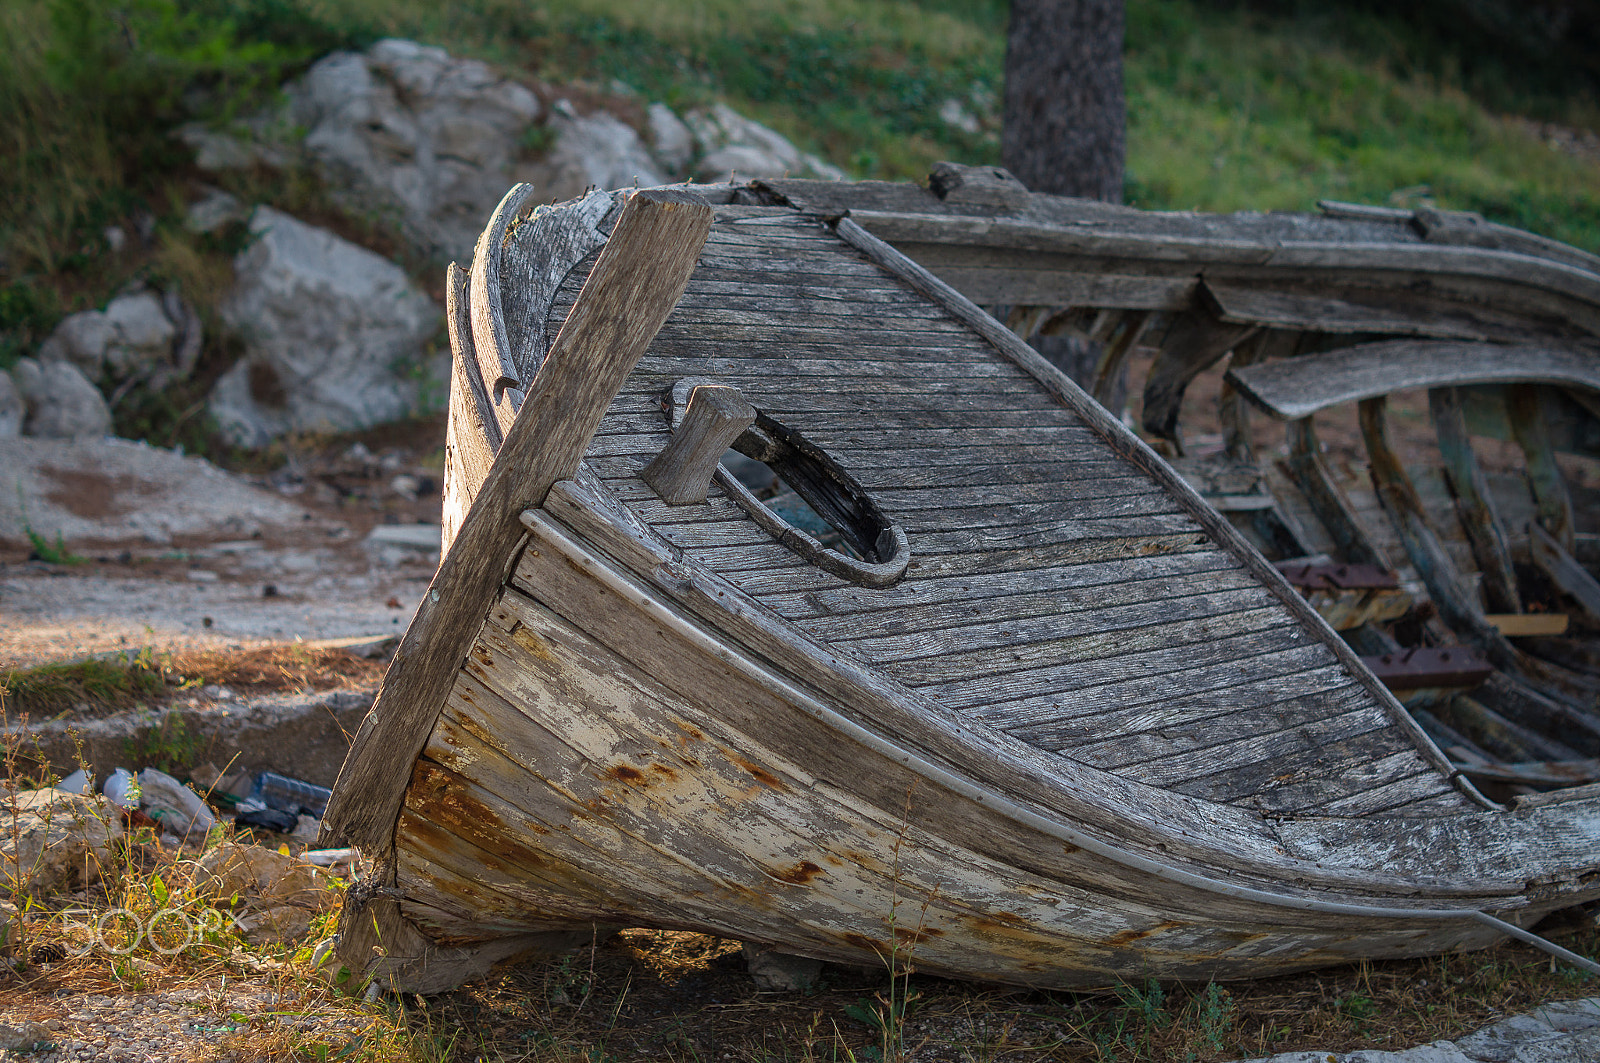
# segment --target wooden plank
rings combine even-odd
[[[1227,802],[1240,806],[1261,809],[1271,802],[1274,788],[1302,782],[1297,800],[1306,800],[1311,792],[1330,799],[1361,792],[1362,772],[1385,765],[1382,749],[1373,748],[1374,740],[1382,737],[1383,731],[1365,731],[1331,743],[1316,751],[1301,754],[1296,770],[1284,771],[1282,762],[1270,757],[1179,784],[1174,789],[1197,799]],[[1351,772],[1358,774],[1350,783],[1341,784],[1340,777]],[[1270,747],[1272,742],[1263,739],[1262,745]]]
[[[887,433],[882,437],[849,446],[848,452],[835,454],[835,459],[852,472],[878,465],[912,465],[946,463],[953,465],[1044,462],[1071,449],[1072,443],[1046,442],[984,442],[980,439],[966,440],[956,446],[908,446],[904,434]],[[633,456],[648,460],[667,442],[668,434],[664,425],[655,433],[627,433],[615,436],[596,436],[590,451],[590,457],[614,457]],[[828,440],[823,449],[844,449],[832,447]]]
[[[1370,789],[1327,801],[1311,787],[1299,793],[1293,785],[1272,789],[1250,804],[1260,808],[1273,807],[1274,811],[1302,815],[1345,816],[1398,815],[1460,815],[1476,810],[1472,802],[1450,787],[1450,781],[1431,768],[1424,768],[1413,775],[1400,775]],[[1388,764],[1374,764],[1374,775],[1387,772]],[[1405,753],[1389,754],[1397,762],[1403,762]]]
[[[1503,635],[1510,637],[1555,636],[1565,634],[1570,619],[1566,613],[1512,613],[1508,614],[1487,614],[1484,619]]]
[[[1466,694],[1458,694],[1433,706],[1433,712],[1441,721],[1463,734],[1476,745],[1500,760],[1517,761],[1579,759],[1578,752],[1564,743],[1544,735],[1507,718]]]
[[[1176,319],[1163,339],[1160,352],[1152,364],[1145,382],[1141,422],[1146,431],[1159,438],[1171,441],[1182,451],[1177,424],[1185,391],[1191,381],[1256,331],[1256,326],[1223,322],[1203,310],[1195,309]]]
[[[1093,598],[1093,587],[1127,583],[1132,586],[1178,576],[1198,576],[1219,580],[1222,587],[1255,583],[1251,577],[1238,571],[1233,559],[1218,550],[1065,567],[942,579],[921,579],[902,583],[891,589],[864,589],[851,587],[762,595],[763,603],[790,616],[845,617],[887,611],[882,622],[892,628],[894,614],[904,616],[907,622],[920,615],[939,615],[950,603],[965,603],[969,609],[986,609],[982,603],[991,598],[1036,597],[1042,601],[1074,601]]]
[[[1273,782],[1288,778],[1315,778],[1325,782],[1336,781],[1341,768],[1371,761],[1370,741],[1354,741],[1367,736],[1394,734],[1380,713],[1365,707],[1313,725],[1309,725],[1244,736],[1205,747],[1203,757],[1198,750],[1186,750],[1168,756],[1119,767],[1119,773],[1153,785],[1216,801],[1235,801],[1269,788]]]
[[[1456,499],[1457,511],[1482,577],[1484,595],[1490,609],[1512,614],[1521,613],[1522,605],[1506,535],[1483,471],[1472,448],[1462,409],[1460,393],[1454,387],[1429,389],[1430,410],[1450,487]]]
[[[705,202],[680,193],[648,191],[631,195],[604,253],[530,387],[527,399],[459,533],[455,550],[445,557],[386,674],[376,702],[355,737],[323,825],[325,841],[340,840],[373,853],[387,853],[412,762],[420,751],[521,533],[514,515],[543,498],[552,483],[575,473],[591,436],[611,399],[681,295],[710,223],[711,209]]]
[[[1363,399],[1359,406],[1359,419],[1373,480],[1381,501],[1417,573],[1423,581],[1442,620],[1460,636],[1502,664],[1512,659],[1513,651],[1485,620],[1481,607],[1465,585],[1454,562],[1435,533],[1405,467],[1388,440],[1385,396]]]
[[[1077,664],[1039,670],[1006,683],[995,683],[994,697],[984,698],[968,687],[956,691],[952,682],[940,694],[945,701],[962,694],[959,707],[973,718],[998,725],[1008,733],[1038,735],[1045,746],[1053,746],[1057,726],[1062,734],[1069,733],[1068,721],[1161,701],[1182,699],[1187,705],[1237,706],[1238,688],[1279,679],[1292,684],[1292,677],[1328,667],[1328,656],[1287,639],[1265,640],[1257,631],[1216,643],[1194,643],[1174,648],[1158,639],[1126,638],[1129,660],[1098,668],[1095,675],[1079,677]],[[1344,682],[1348,675],[1328,680],[1331,687]]]
[[[1169,594],[1074,612],[1060,611],[1032,617],[1010,615],[995,620],[969,622],[953,617],[935,628],[887,635],[835,638],[833,644],[877,663],[902,662],[941,657],[958,648],[963,654],[994,649],[1008,657],[1045,644],[1084,636],[1141,629],[1158,624],[1225,616],[1270,604],[1271,598],[1259,585],[1224,591],[1208,590],[1187,595]]]
[[[589,275],[583,261],[603,246],[606,238],[599,227],[615,205],[612,194],[595,190],[565,209],[540,212],[532,217],[525,216],[531,205],[525,201],[508,236],[502,238],[497,266],[492,247],[488,268],[494,270],[490,292],[515,294],[515,298],[499,305],[515,376],[524,381],[531,380],[547,352],[552,332],[549,327],[550,308],[570,272],[579,272],[580,281]]]
[[[746,399],[774,419],[791,424],[809,434],[816,431],[844,432],[854,428],[912,431],[928,428],[950,429],[1025,428],[1036,426],[1071,426],[1057,411],[1017,408],[996,397],[942,409],[936,398],[902,394],[854,397],[841,393],[827,393],[814,403],[804,398],[741,384]],[[602,432],[659,428],[665,421],[658,397],[647,392],[626,392],[613,404],[602,427]],[[1005,406],[991,409],[983,406]]]
[[[1401,340],[1358,345],[1324,353],[1253,365],[1228,373],[1228,377],[1240,391],[1273,417],[1292,421],[1326,408],[1407,389],[1451,387],[1474,384],[1538,382],[1600,390],[1600,360],[1593,352],[1570,346],[1417,341]]]
[[[1117,333],[1102,346],[1101,354],[1095,365],[1088,390],[1096,400],[1108,408],[1115,406],[1119,415],[1125,402],[1127,360],[1154,320],[1154,315],[1149,311],[1135,311],[1125,315]]]
[[[1556,460],[1548,426],[1555,420],[1556,395],[1549,388],[1531,385],[1517,385],[1506,389],[1505,397],[1507,413],[1515,440],[1524,454],[1527,478],[1536,502],[1539,521],[1547,532],[1569,553],[1574,549],[1576,526],[1571,498],[1562,472]]]
[[[1319,725],[1364,712],[1370,727],[1387,727],[1387,721],[1379,709],[1359,695],[1358,688],[1348,684],[1338,695],[1275,701],[1272,706],[1240,704],[1232,712],[1203,717],[1166,716],[1153,728],[1080,742],[1061,752],[1115,772],[1167,758],[1174,760],[1252,737],[1294,731],[1315,742]],[[1214,769],[1205,765],[1198,773],[1208,773]]]
[[[987,305],[1015,300],[1041,304],[1104,306],[1155,311],[1180,311],[1191,305],[1198,284],[1193,276],[1170,277],[1087,272],[1081,263],[1053,267],[1033,261],[1035,255],[1011,259],[1013,268],[982,264],[964,265],[959,258],[947,254],[940,256],[925,253],[931,245],[899,244],[905,252],[919,262],[927,261],[927,268],[949,286],[976,303]],[[946,262],[933,261],[941,256]]]
[[[878,603],[871,612],[832,613],[798,621],[800,626],[814,636],[843,646],[848,640],[898,636],[951,629],[957,625],[991,625],[1046,617],[1067,618],[1086,612],[1178,598],[1181,592],[1203,586],[1208,595],[1260,588],[1248,575],[1227,569],[1208,573],[1203,581],[1164,577],[1130,580],[1110,575],[1104,583],[1091,583],[1088,577],[1044,593],[1030,593],[1017,589],[1014,580],[1005,580],[1005,589],[986,597],[971,593],[926,605],[909,605],[897,595]],[[820,595],[810,595],[804,601],[815,608]],[[782,611],[781,605],[769,598],[764,603]],[[968,587],[979,580],[963,580],[959,582]]]
[[[859,380],[880,379],[887,388],[905,371],[908,361],[916,366],[916,379],[904,383],[901,390],[914,392],[928,385],[928,379],[966,381],[968,390],[1004,394],[1008,383],[1017,391],[1037,391],[1013,369],[988,357],[963,359],[960,348],[947,343],[921,348],[905,343],[889,342],[878,359],[863,357],[861,345],[853,343],[817,344],[797,341],[784,345],[785,356],[779,360],[745,343],[727,341],[719,337],[683,338],[679,343],[669,339],[653,347],[646,371],[673,380],[689,376],[723,377],[743,372],[759,377],[779,369],[784,376]],[[857,382],[840,387],[860,387]]]
[[[1274,290],[1257,285],[1228,284],[1211,277],[1202,282],[1202,290],[1215,308],[1220,321],[1328,333],[1381,333],[1472,341],[1490,339],[1482,325],[1468,312],[1450,314],[1420,313],[1415,308],[1391,306],[1383,291],[1370,292],[1371,300],[1362,300],[1360,291],[1343,291],[1343,298],[1300,291]]]
[[[1134,630],[1092,634],[1020,646],[1014,653],[948,653],[938,658],[884,666],[884,671],[915,687],[936,687],[940,701],[954,708],[969,709],[1027,698],[1032,705],[1045,696],[1066,696],[1068,705],[1088,703],[1091,688],[1116,686],[1115,701],[1157,690],[1164,696],[1246,681],[1267,670],[1277,673],[1326,663],[1326,654],[1306,646],[1303,634],[1275,629],[1270,609],[1237,612],[1220,620],[1212,618],[1165,623]],[[1026,722],[1063,714],[1059,707],[1043,708],[1020,717],[1014,708],[1007,713],[1009,719]],[[1121,691],[1123,683],[1146,684],[1143,691]],[[1067,713],[1086,711],[1068,706]]]
[[[1271,714],[1281,702],[1303,701],[1313,703],[1351,696],[1352,681],[1337,665],[1325,664],[1287,673],[1151,699],[1134,694],[1122,704],[1081,712],[1062,704],[1054,718],[1041,717],[1036,723],[1005,723],[1007,732],[1025,741],[1069,755],[1077,745],[1102,739],[1106,735],[1147,731],[1254,710]],[[1010,711],[1019,711],[1015,702]]]
[[[983,549],[960,548],[944,555],[921,550],[915,552],[910,569],[919,578],[935,578],[1031,569],[1210,549],[1212,545],[1201,532],[1172,534],[1118,535],[1106,538],[1045,542],[1029,546]],[[710,570],[729,577],[752,593],[791,585],[782,573],[768,573],[761,571],[775,561],[770,552],[741,548],[708,548],[692,551],[693,558]],[[796,585],[808,588],[814,584],[804,579]],[[831,579],[824,586],[837,586]]]
[[[1600,719],[1590,712],[1549,696],[1534,688],[1528,681],[1497,671],[1475,693],[1477,699],[1503,716],[1542,734],[1554,736],[1586,757],[1600,757]]]
[[[446,316],[451,352],[451,389],[446,434],[446,470],[441,513],[441,557],[448,549],[489,471],[503,438],[493,405],[483,382],[471,335],[467,301],[468,274],[452,263],[446,271]]]
[[[1537,523],[1530,523],[1528,528],[1531,552],[1534,561],[1560,590],[1570,596],[1595,620],[1600,620],[1600,583],[1563,548],[1560,542]]]
[[[532,205],[533,187],[523,182],[513,186],[500,201],[478,241],[473,260],[469,287],[473,340],[482,378],[494,405],[502,432],[508,431],[515,416],[518,396],[506,396],[507,389],[520,389],[524,381],[516,367],[501,304],[500,274],[506,231]]]
[[[1393,567],[1388,557],[1374,541],[1371,530],[1360,518],[1325,463],[1312,418],[1308,416],[1291,422],[1287,429],[1290,451],[1285,467],[1318,521],[1331,537],[1342,559],[1353,563],[1370,564],[1385,569]]]

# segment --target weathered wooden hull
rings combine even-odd
[[[1587,789],[1524,799],[1510,812],[1483,799],[1299,594],[1168,466],[1011,334],[933,277],[847,221],[830,228],[791,209],[725,203],[688,255],[646,230],[681,223],[597,199],[529,218],[514,192],[486,232],[471,274],[452,283],[453,392],[447,534],[455,540],[353,749],[325,823],[373,859],[374,873],[348,900],[340,950],[346,961],[409,989],[442,989],[519,950],[567,946],[613,926],[701,929],[839,963],[903,962],[953,976],[1051,987],[1135,978],[1241,978],[1354,959],[1482,947],[1516,926],[1600,895],[1600,797]],[[832,524],[861,543],[855,560],[803,533],[720,471],[705,497],[664,504],[645,470],[674,434],[673,384],[690,377],[741,391],[769,426],[740,448],[849,485]],[[576,399],[588,359],[630,343],[637,350]],[[676,271],[679,281],[618,299],[619,286]]]

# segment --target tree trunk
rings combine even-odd
[[[1001,163],[1033,191],[1121,202],[1125,146],[1125,111],[1122,64],[1124,13],[1122,0],[1012,0],[1007,43]]]

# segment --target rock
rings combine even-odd
[[[66,360],[79,368],[89,378],[98,378],[102,370],[106,349],[115,338],[114,328],[104,312],[91,310],[73,314],[62,319],[39,349],[39,360],[43,362]]]
[[[311,912],[326,911],[338,903],[339,893],[332,889],[323,869],[280,851],[260,846],[228,841],[207,852],[198,859],[195,886],[202,894],[228,901],[238,897],[238,903],[251,910],[261,912],[280,907],[289,907]]]
[[[37,1046],[53,1043],[56,1039],[51,1030],[38,1022],[29,1022],[15,1023],[0,1023],[0,1052],[26,1054],[32,1053]]]
[[[235,919],[236,925],[242,937],[251,944],[285,944],[299,941],[309,933],[312,919],[316,913],[304,908],[284,905],[271,908]]]
[[[23,428],[24,435],[46,438],[65,439],[93,438],[108,435],[111,429],[110,412],[102,395],[76,366],[66,361],[39,362],[26,358],[18,360],[11,373],[28,411]]]
[[[656,158],[662,166],[675,175],[685,175],[694,154],[694,137],[688,126],[669,108],[663,103],[651,103],[646,111],[651,144]]]
[[[426,250],[468,260],[486,217],[513,181],[512,172],[525,133],[542,112],[537,99],[526,87],[496,74],[483,62],[453,58],[443,50],[402,40],[383,40],[364,54],[340,52],[322,58],[286,90],[292,122],[308,130],[303,147],[334,185],[353,188],[362,208],[370,211],[374,200],[398,210],[409,236]]]
[[[204,197],[188,207],[185,216],[184,225],[189,231],[202,234],[214,232],[233,222],[244,221],[248,215],[248,210],[237,198],[219,189],[207,187]]]
[[[517,177],[534,185],[540,201],[558,201],[580,197],[591,188],[607,190],[637,185],[645,187],[667,183],[656,162],[633,129],[604,111],[580,117],[568,101],[562,100],[553,105],[549,124],[557,136],[553,147],[541,160],[519,167]]]
[[[0,439],[0,467],[6,470],[5,490],[0,490],[0,540],[25,547],[27,525],[53,538],[58,532],[68,541],[121,542],[170,538],[174,535],[218,537],[237,533],[235,528],[302,527],[304,511],[275,495],[251,486],[199,457],[184,456],[143,443],[109,438],[91,439]]]
[[[194,309],[173,290],[164,294],[140,289],[114,298],[103,311],[85,311],[65,317],[38,350],[40,362],[66,361],[80,370],[91,382],[108,373],[114,381],[137,380],[157,389],[176,377],[186,376],[197,360],[201,343],[200,320]]]
[[[115,338],[105,348],[106,367],[118,379],[147,375],[156,364],[171,360],[172,346],[178,331],[176,325],[168,318],[160,298],[152,292],[143,292],[114,298],[106,307],[105,316],[113,331]]]
[[[26,405],[21,394],[9,373],[0,369],[0,439],[13,438],[20,435],[26,415]]]
[[[788,992],[803,992],[815,986],[823,968],[823,961],[780,952],[766,946],[744,943],[742,949],[752,978],[760,989]]]
[[[17,890],[37,897],[75,889],[99,880],[102,868],[114,862],[113,841],[123,833],[120,818],[103,799],[52,789],[19,792],[0,806],[6,829],[0,833],[0,881]]]
[[[437,331],[441,315],[430,299],[387,259],[273,209],[257,207],[249,224],[258,240],[235,259],[236,285],[219,309],[222,317],[244,340],[246,355],[220,379],[211,395],[211,409],[226,435],[238,445],[258,446],[288,431],[347,431],[401,418],[414,410],[418,385],[400,375],[404,367],[424,364],[425,346]]]
[[[388,568],[410,564],[437,564],[441,555],[441,526],[430,524],[412,524],[408,525],[379,525],[373,528],[364,541],[369,558],[380,567]]]
[[[690,111],[684,117],[696,140],[703,157],[695,166],[694,175],[697,180],[715,182],[752,178],[789,176],[844,180],[845,172],[813,155],[801,152],[781,134],[741,115],[725,104],[720,103],[710,108]]]
[[[226,133],[212,129],[201,123],[190,123],[180,127],[175,134],[194,152],[197,168],[212,173],[263,166],[280,168],[292,162],[292,154],[274,141],[269,132],[272,123],[269,118],[260,118],[235,124],[235,132]]]
[[[957,98],[947,98],[941,105],[938,112],[939,117],[942,122],[970,135],[980,134],[983,126],[977,116],[973,114]]]

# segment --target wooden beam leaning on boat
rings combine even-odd
[[[712,209],[701,197],[680,191],[656,189],[631,194],[592,273],[542,365],[449,554],[444,558],[400,647],[373,708],[353,741],[353,751],[370,746],[367,756],[350,756],[346,768],[365,777],[340,779],[340,792],[360,799],[335,803],[324,822],[324,833],[374,853],[390,853],[396,815],[415,760],[501,578],[504,562],[523,532],[517,514],[541,504],[552,483],[576,475],[580,461],[611,400],[681,297],[711,226]]]

